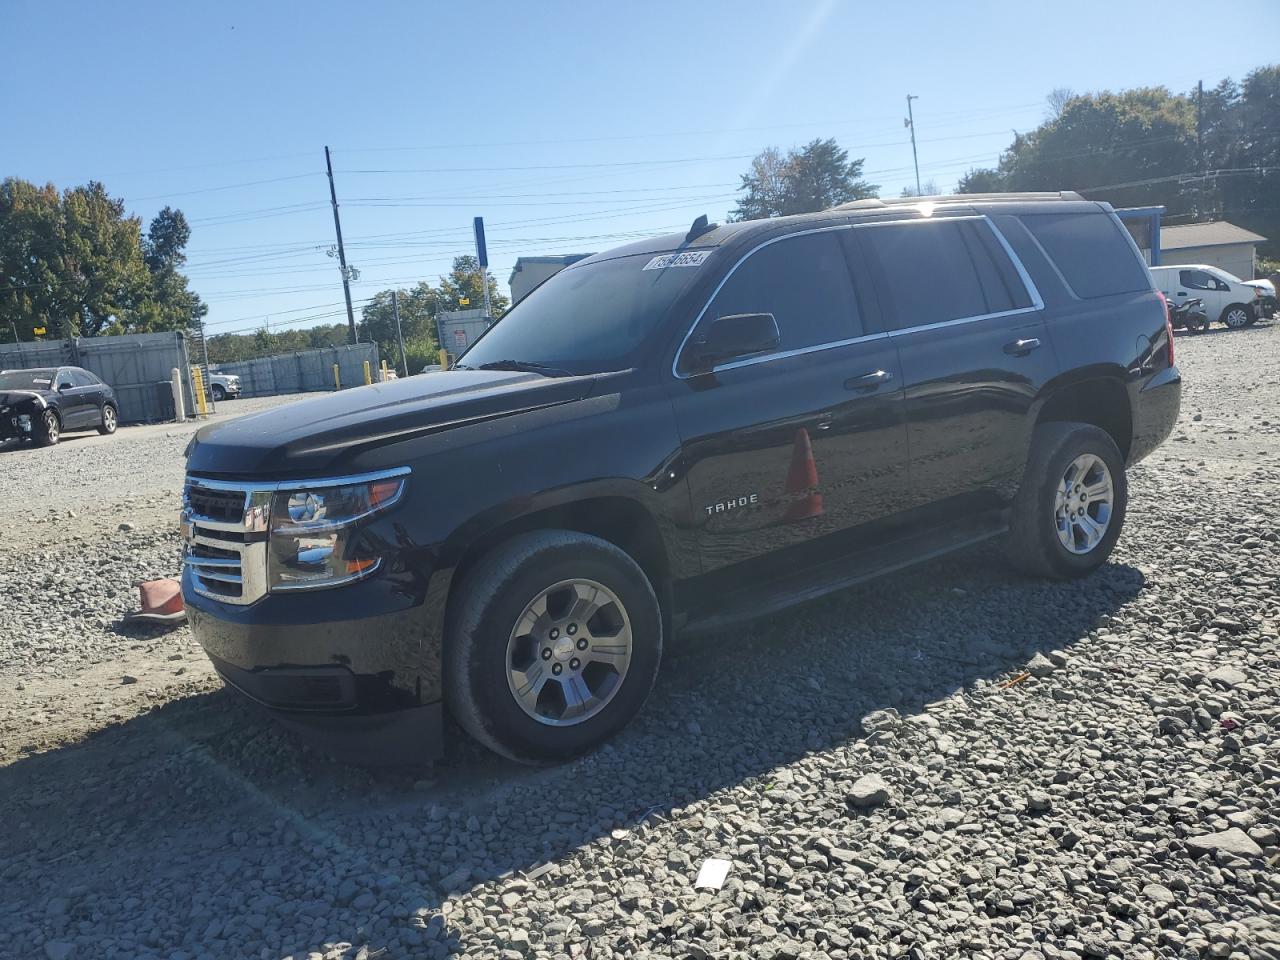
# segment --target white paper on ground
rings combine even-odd
[[[706,888],[718,890],[724,883],[731,865],[730,861],[716,858],[709,858],[703,864],[695,881],[694,888]]]

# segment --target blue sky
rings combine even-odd
[[[343,315],[325,176],[322,147],[332,147],[349,261],[362,271],[353,298],[440,275],[456,254],[471,252],[470,217],[485,216],[493,270],[503,288],[517,255],[604,250],[629,238],[684,226],[701,212],[722,220],[750,157],[767,145],[786,147],[833,135],[891,196],[913,181],[904,97],[914,93],[922,179],[948,190],[968,167],[993,163],[1015,129],[1027,130],[1045,118],[1045,94],[1059,86],[1080,92],[1159,84],[1181,91],[1275,60],[1257,39],[1279,33],[1280,3],[1270,0],[1140,3],[1080,1],[1052,4],[1010,0],[894,3],[713,1],[681,2],[268,3],[78,2],[7,0],[0,77],[6,103],[0,173],[66,187],[96,178],[146,221],[167,203],[181,208],[193,225],[188,275],[209,306],[210,333],[334,321]]]

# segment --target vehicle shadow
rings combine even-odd
[[[498,760],[453,731],[448,757],[433,769],[364,769],[330,762],[224,692],[195,696],[110,727],[77,745],[27,757],[0,769],[0,925],[19,943],[91,934],[99,957],[161,954],[198,947],[220,956],[282,956],[339,942],[388,949],[388,956],[434,956],[501,943],[470,944],[473,931],[448,911],[449,896],[487,884],[496,892],[524,876],[535,884],[564,885],[574,873],[557,865],[578,853],[596,859],[609,849],[619,893],[628,869],[627,853],[643,851],[651,826],[727,789],[765,794],[779,767],[862,736],[861,719],[888,706],[907,716],[976,683],[1009,679],[1037,652],[1069,648],[1142,591],[1144,576],[1134,567],[1111,563],[1083,582],[1049,583],[1010,576],[990,548],[930,563],[735,630],[674,644],[644,715],[612,743],[584,759],[558,768],[529,769]],[[48,914],[49,898],[69,899],[66,911]],[[276,924],[311,933],[281,937]]]
[[[0,442],[0,453],[24,450],[30,451],[48,449],[34,446],[30,443],[19,439],[9,439]],[[102,436],[94,429],[92,432],[66,433],[60,435],[57,446],[68,444],[80,440],[86,440]]]
[[[1215,324],[1200,332],[1196,333],[1183,328],[1175,329],[1175,338],[1195,339],[1230,334],[1246,334],[1252,331],[1258,331],[1265,330],[1274,325],[1274,318],[1263,318],[1248,326],[1233,330],[1225,326]]]

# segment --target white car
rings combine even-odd
[[[1262,315],[1262,302],[1266,294],[1265,288],[1255,283],[1248,283],[1215,266],[1179,264],[1152,267],[1151,272],[1157,287],[1171,303],[1178,304],[1190,298],[1201,298],[1210,321],[1219,321],[1234,330],[1251,325]]]
[[[214,372],[210,372],[209,379],[210,383],[209,388],[214,402],[220,402],[230,399],[238,398],[241,392],[240,378],[236,375],[228,375]]]

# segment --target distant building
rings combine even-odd
[[[509,280],[512,305],[524,298],[533,288],[566,267],[593,254],[560,255],[521,257],[517,259]]]
[[[1215,266],[1245,280],[1255,279],[1256,245],[1268,239],[1224,220],[1184,225],[1161,225],[1159,234],[1160,264],[1205,264]]]

